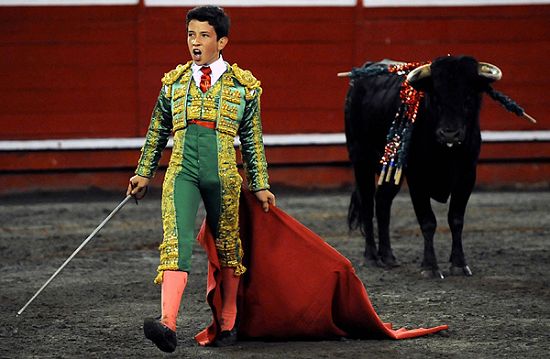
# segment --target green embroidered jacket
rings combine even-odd
[[[204,95],[192,83],[191,61],[184,65],[179,65],[173,70],[165,74],[162,80],[163,85],[152,114],[151,120],[135,173],[141,176],[150,178],[154,176],[162,153],[167,144],[170,133],[187,128],[188,119],[216,121],[217,136],[239,136],[241,154],[249,189],[255,191],[269,188],[266,161],[263,142],[260,108],[260,98],[262,90],[259,81],[247,70],[240,69],[236,64],[231,65],[227,64],[227,70],[214,86],[220,86],[219,91],[210,91]]]

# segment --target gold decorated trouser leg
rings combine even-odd
[[[242,179],[238,172],[235,160],[236,157],[233,137],[219,132],[217,132],[218,152],[217,150],[218,164],[218,175],[220,182],[220,194],[221,212],[218,219],[217,226],[212,228],[217,228],[216,235],[216,246],[219,260],[222,267],[227,267],[234,268],[234,275],[239,276],[247,270],[242,263],[243,252],[239,235],[239,201]]]
[[[242,180],[236,168],[233,140],[230,136],[221,135],[214,130],[191,124],[187,129],[175,132],[174,141],[174,148],[163,186],[162,206],[164,239],[160,247],[161,261],[155,282],[161,283],[163,270],[173,270],[190,271],[197,210],[202,197],[207,214],[207,221],[215,236],[218,255],[222,267],[235,267],[235,276],[244,273],[245,269],[242,265],[242,251],[239,237],[238,214],[239,197]]]

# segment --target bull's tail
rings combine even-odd
[[[347,223],[348,221],[348,227],[350,231],[358,229],[364,234],[364,225],[363,216],[364,218],[361,199],[358,188],[356,186],[352,193],[348,210]]]

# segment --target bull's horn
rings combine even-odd
[[[431,74],[430,64],[427,64],[420,66],[411,71],[407,76],[406,81],[411,84],[419,80],[430,76]]]
[[[479,62],[478,67],[478,73],[479,75],[492,81],[499,81],[502,77],[502,71],[496,66],[489,63],[483,62]]]
[[[339,72],[338,74],[337,72],[337,77],[349,77],[351,74],[351,72]]]
[[[484,77],[492,81],[499,81],[502,77],[502,71],[496,66],[489,63],[483,62],[479,62],[478,67],[478,75]],[[416,68],[407,75],[407,81],[411,84],[417,81],[430,76],[431,74],[430,64],[426,64]]]

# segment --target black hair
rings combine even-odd
[[[202,22],[207,22],[214,27],[218,40],[223,37],[227,37],[229,33],[230,23],[230,18],[221,7],[208,5],[206,6],[199,6],[192,9],[187,13],[186,20],[186,26],[188,27],[191,20],[196,20]]]

